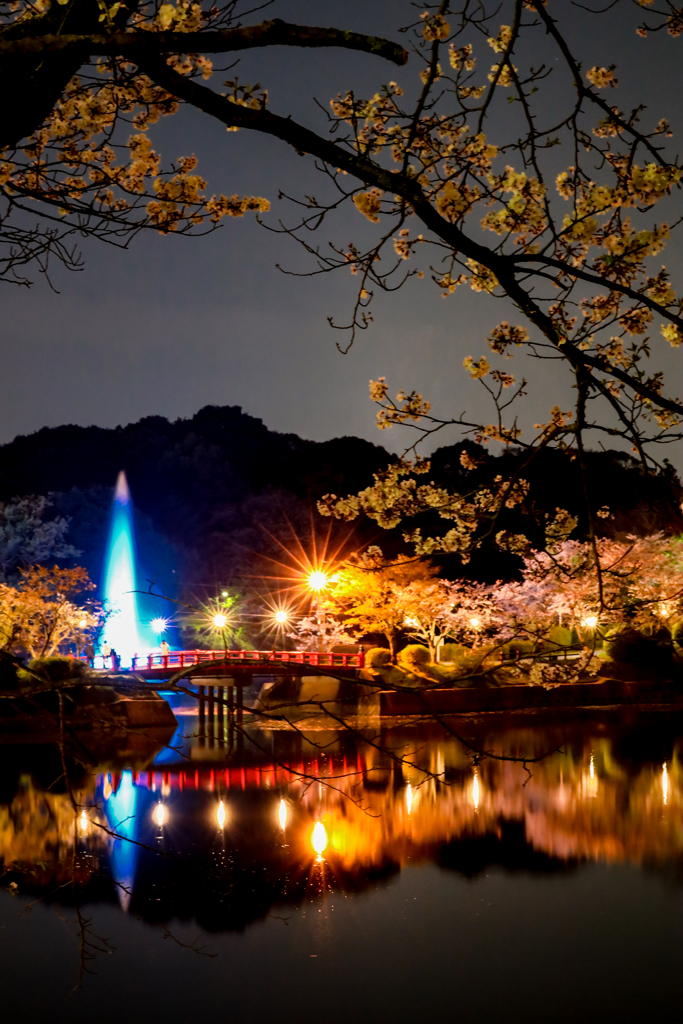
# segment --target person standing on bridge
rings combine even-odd
[[[85,646],[84,652],[88,662],[89,667],[93,669],[94,665],[95,650],[91,641],[88,641]]]
[[[162,640],[160,644],[160,652],[162,656],[165,660],[170,653],[170,649],[169,645],[166,640]]]
[[[111,667],[113,672],[118,672],[120,668],[120,658],[118,654],[114,648],[110,648]]]
[[[111,648],[110,644],[105,640],[100,646],[100,651],[103,661],[103,667],[106,668],[107,666],[107,662],[111,654]]]

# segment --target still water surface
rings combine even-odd
[[[128,735],[89,751],[96,763],[87,770],[70,761],[75,813],[60,775],[59,751],[39,742],[1,747],[0,854],[5,870],[0,898],[0,958],[3,1021],[198,1021],[407,1022],[429,1019],[516,1022],[679,1020],[683,988],[683,717],[664,714],[611,713],[563,723],[489,716],[453,724],[458,738],[435,725],[366,727],[363,738],[325,728],[261,731],[200,741],[191,708],[178,708],[180,728],[175,737]],[[534,763],[482,757],[479,750],[505,757],[545,758]]]

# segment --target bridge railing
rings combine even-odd
[[[165,654],[136,655],[132,660],[131,669],[135,671],[146,670],[168,670],[177,671],[187,667],[218,662],[237,666],[272,665],[305,665],[318,668],[339,668],[343,669],[360,668],[364,667],[364,651],[352,654],[345,653],[325,652],[230,650],[195,650],[193,651],[175,651]]]

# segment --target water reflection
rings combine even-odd
[[[480,789],[477,768],[474,771],[474,777],[472,785],[472,803],[476,812],[479,807],[480,793]]]
[[[311,836],[311,845],[316,854],[319,861],[322,860],[322,856],[328,845],[328,841],[327,830],[323,822],[317,821],[314,825]]]
[[[109,827],[118,838],[112,838],[109,854],[109,869],[112,879],[116,885],[118,895],[124,910],[128,909],[133,891],[138,855],[137,837],[139,826],[137,811],[137,788],[133,785],[131,771],[124,771],[116,790],[112,791],[110,777],[101,778],[102,794],[109,792],[108,798],[103,799],[104,813]]]
[[[83,772],[71,794],[46,786],[43,776],[25,763],[14,790],[0,806],[0,858],[8,875],[28,888],[50,890],[58,900],[59,886],[74,877],[87,898],[105,899],[154,920],[193,916],[208,928],[239,928],[267,913],[271,905],[313,897],[325,886],[348,891],[364,888],[410,864],[430,861],[471,876],[492,863],[531,871],[568,870],[590,861],[669,867],[683,865],[683,757],[683,722],[653,720],[644,725],[604,721],[560,727],[503,729],[471,725],[467,737],[444,736],[436,727],[387,731],[367,745],[342,732],[260,732],[249,756],[210,764],[168,758],[158,767],[149,759],[122,770]],[[554,751],[537,764],[507,758],[531,759],[549,749]]]
[[[224,803],[221,799],[218,805],[216,812],[216,817],[219,829],[224,829],[227,817]]]

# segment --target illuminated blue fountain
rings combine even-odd
[[[125,474],[122,470],[117,480],[111,526],[105,564],[104,593],[105,606],[112,612],[106,623],[103,639],[107,641],[120,657],[123,665],[129,664],[134,654],[143,654],[153,645],[140,634],[136,593],[136,547],[130,494]]]

